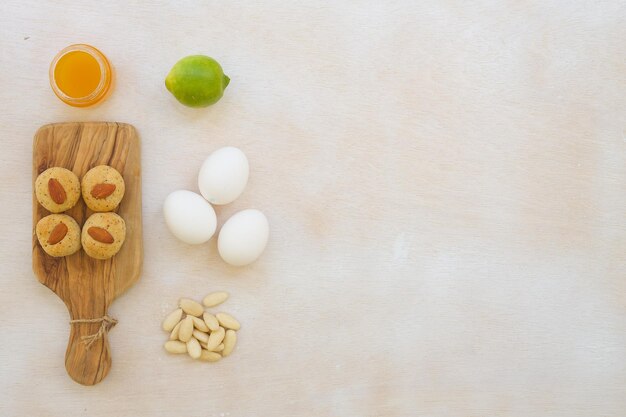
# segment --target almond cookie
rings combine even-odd
[[[39,175],[35,182],[35,192],[38,202],[51,213],[59,213],[67,210],[74,206],[80,197],[80,183],[77,176],[71,171],[67,169],[59,167],[53,167],[46,170]]]
[[[51,214],[41,219],[37,224],[35,229],[38,240],[44,251],[49,255],[55,257],[61,257],[70,255],[78,251],[81,247],[80,233],[81,234],[80,228],[76,221],[70,216],[62,214]]]
[[[125,186],[123,178],[119,172],[110,166],[104,165],[100,165],[91,169],[84,175],[81,184],[83,198],[87,206],[92,210],[96,212],[106,212],[114,210],[119,204],[124,196]]]
[[[126,229],[124,220],[118,215],[114,213],[93,213],[87,220],[83,226],[81,240],[84,251],[91,257],[97,259],[108,259],[115,255],[120,249],[125,239]]]

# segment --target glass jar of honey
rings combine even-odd
[[[106,57],[98,50],[90,45],[82,44],[71,45],[60,51],[52,61],[49,72],[50,82],[52,89],[58,98],[69,105],[77,107],[86,107],[96,104],[106,97],[111,87],[112,79],[112,69]]]

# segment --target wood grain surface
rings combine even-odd
[[[50,289],[63,300],[68,309],[71,320],[101,318],[108,314],[108,308],[117,297],[139,279],[143,259],[141,197],[141,167],[139,139],[134,128],[129,124],[92,122],[50,124],[39,129],[33,139],[33,269],[39,281]],[[99,165],[110,165],[122,174],[126,187],[125,195],[116,211],[126,222],[126,239],[120,251],[107,261],[90,258],[82,249],[71,256],[54,258],[44,252],[35,234],[35,226],[39,220],[50,213],[39,204],[34,192],[34,182],[38,175],[50,167],[63,167],[75,173],[79,179],[90,169]],[[96,334],[102,323],[73,323],[70,327],[69,341],[65,357],[65,364],[68,374],[76,381],[85,385],[97,384],[108,374],[112,362],[107,333],[88,346],[81,337]],[[81,198],[76,205],[65,213],[74,218],[81,226],[92,213]]]
[[[422,1],[407,0],[222,2],[202,0],[0,0],[0,208],[0,283],[0,416],[265,417],[624,417],[626,413],[626,41],[624,0],[456,0]],[[66,306],[34,278],[32,271],[32,136],[39,126],[51,122],[112,120],[133,124],[141,138],[144,264],[141,279],[110,306],[109,313],[121,320],[109,335],[114,355],[114,368],[101,383],[87,388],[68,379],[62,361],[68,328]],[[268,246],[257,262],[244,268],[231,268],[220,259],[215,240],[194,247],[175,240],[167,228],[161,209],[168,194],[181,188],[197,192],[197,175],[204,158],[221,146],[241,147],[250,161],[249,185],[235,202],[217,208],[218,228],[235,212],[252,207],[264,211],[271,225]],[[235,352],[224,361],[203,365],[183,355],[166,355],[161,322],[183,296],[199,299],[217,289],[232,294],[223,308],[242,323]],[[74,109],[59,101],[49,87],[47,70],[56,52],[76,41],[94,45],[108,57],[115,70],[115,86],[109,98],[96,108]],[[222,99],[210,108],[192,109],[180,105],[164,87],[165,77],[180,57],[204,53],[218,60],[231,80]]]

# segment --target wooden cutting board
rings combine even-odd
[[[33,269],[39,281],[58,295],[65,302],[71,320],[101,318],[108,314],[108,308],[116,298],[138,280],[143,259],[142,236],[140,142],[134,127],[127,124],[107,122],[91,122],[87,123],[62,123],[43,126],[35,133],[33,150]],[[67,168],[75,173],[80,179],[92,167],[103,164],[112,166],[122,174],[126,188],[124,197],[116,211],[126,222],[126,239],[121,249],[112,259],[98,260],[91,258],[82,250],[68,257],[56,258],[47,255],[39,245],[35,232],[35,226],[40,219],[50,213],[39,204],[34,194],[34,183],[37,176],[48,168],[56,166]],[[87,348],[82,337],[98,333],[102,322],[69,324],[70,334],[65,360],[66,370],[73,380],[85,385],[95,385],[107,375],[111,366],[111,355],[106,332]],[[76,206],[64,213],[73,217],[81,227],[92,213],[80,198]]]

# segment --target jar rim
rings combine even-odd
[[[73,44],[61,50],[54,58],[50,66],[49,75],[51,87],[58,98],[67,103],[78,104],[88,104],[104,95],[108,84],[107,80],[110,76],[110,67],[107,59],[99,50],[92,46],[85,44]],[[100,80],[98,85],[89,95],[81,97],[72,97],[66,94],[57,84],[55,76],[55,70],[57,65],[61,58],[71,52],[77,51],[85,52],[94,58],[99,65],[100,73]]]

